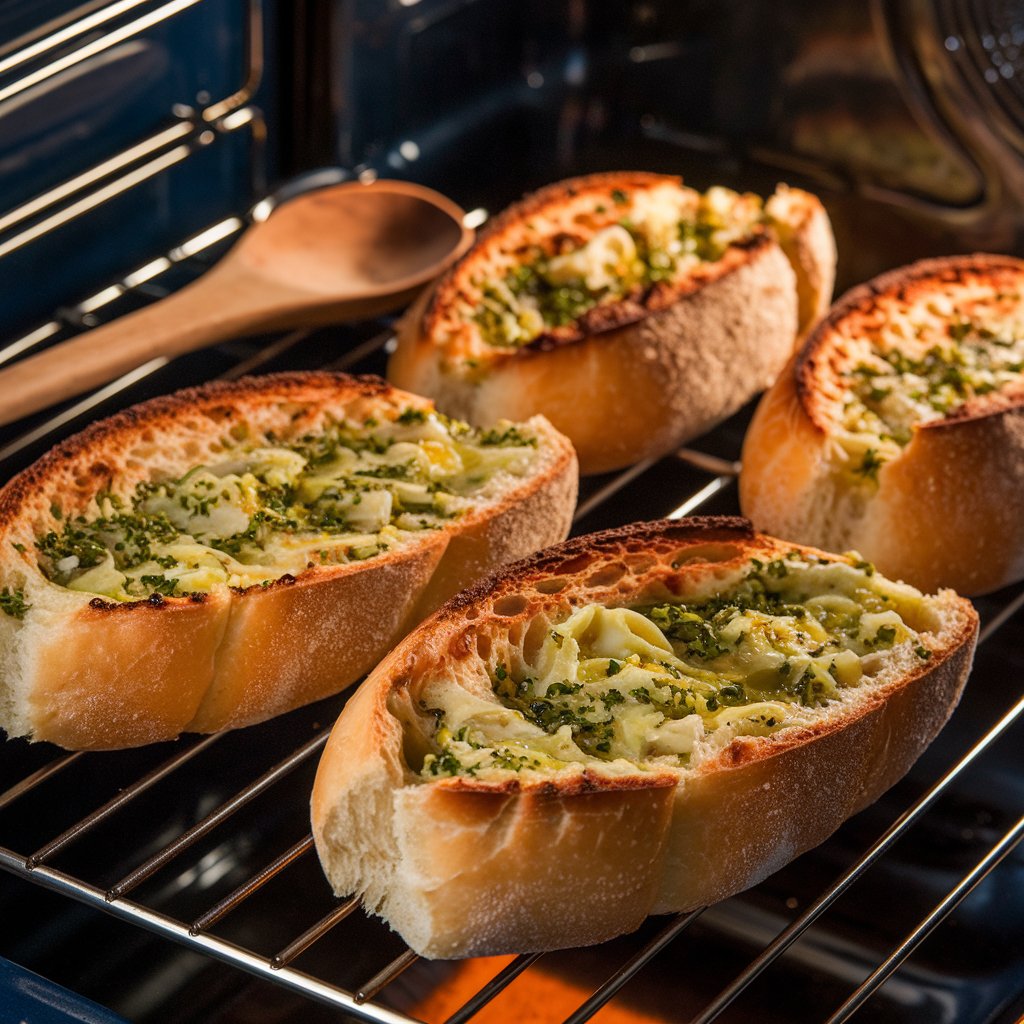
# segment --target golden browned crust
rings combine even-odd
[[[153,443],[148,437],[166,429],[175,429],[182,417],[198,416],[211,423],[230,422],[235,411],[249,403],[279,403],[283,400],[306,402],[328,394],[342,401],[347,393],[357,392],[370,400],[395,396],[399,391],[382,379],[369,375],[351,375],[323,372],[283,373],[213,382],[151,399],[94,423],[55,446],[0,490],[0,527],[11,525],[39,501],[39,491],[65,484],[70,490],[61,492],[70,507],[87,502],[112,478],[112,466],[105,459],[121,460],[126,447],[141,442]],[[414,398],[411,404],[426,408],[433,403]]]
[[[665,309],[637,319],[634,323],[546,350],[526,349],[500,359],[482,379],[463,386],[450,377],[436,381],[445,394],[438,401],[454,415],[479,423],[543,413],[573,441],[584,473],[605,472],[644,458],[660,456],[724,419],[772,381],[791,350],[797,324],[791,269],[778,247],[766,238],[748,250],[734,250],[732,259],[722,261],[723,273],[703,287],[683,295]],[[395,380],[407,380],[397,352],[389,371]],[[434,354],[421,348],[425,360]]]
[[[708,576],[730,579],[753,557],[769,560],[791,552],[794,546],[755,533],[744,519],[711,518],[635,525],[569,541],[498,572],[450,601],[398,646],[368,679],[342,713],[323,755],[312,797],[313,833],[326,874],[339,894],[361,893],[365,906],[387,918],[417,952],[438,957],[529,951],[598,942],[636,927],[647,913],[688,910],[748,887],[818,842],[901,777],[942,726],[955,705],[970,666],[978,619],[969,603],[948,592],[940,596],[943,626],[928,638],[933,654],[926,663],[915,656],[808,727],[793,727],[768,737],[738,737],[698,768],[628,775],[520,776],[490,780],[462,776],[423,782],[408,765],[401,715],[424,683],[452,677],[517,642],[538,613],[550,621],[583,604],[632,605],[677,597]],[[803,550],[816,558],[836,558],[814,549]]]
[[[1024,262],[1007,256],[978,254],[927,260],[885,274],[847,293],[825,318],[759,405],[744,443],[740,493],[741,509],[761,528],[787,538],[834,549],[855,548],[887,574],[931,591],[945,585],[967,594],[984,593],[1024,577],[1024,385],[1024,379],[962,403],[952,414],[918,424],[900,455],[880,467],[877,487],[853,487],[836,474],[831,456],[835,433],[835,410],[841,405],[843,388],[840,377],[856,359],[850,342],[876,331],[905,306],[930,297],[948,295],[965,286],[1019,294],[1024,288]]]
[[[0,583],[30,592],[32,608],[22,622],[0,615],[0,713],[6,730],[77,749],[122,747],[172,738],[183,731],[209,732],[250,724],[334,693],[364,674],[408,628],[466,583],[497,566],[567,534],[575,501],[577,468],[570,444],[541,420],[530,425],[543,440],[537,471],[445,528],[366,561],[313,567],[263,586],[217,590],[200,597],[172,597],[117,603],[66,590],[45,580],[35,560],[34,540],[86,508],[99,489],[130,495],[138,481],[185,471],[240,424],[253,436],[303,429],[331,411],[363,418],[386,405],[431,409],[430,401],[403,393],[378,378],[326,373],[292,373],[208,385],[144,403],[97,424],[61,444],[0,490]]]
[[[468,289],[470,280],[481,260],[486,260],[493,250],[506,247],[516,248],[536,239],[528,224],[530,218],[578,197],[592,196],[607,199],[613,211],[616,205],[608,198],[614,190],[646,189],[659,184],[681,184],[680,177],[640,172],[612,172],[587,175],[551,184],[529,194],[494,217],[478,235],[473,247],[444,274],[429,292],[422,316],[421,330],[425,338],[431,338],[449,315],[454,302]],[[642,306],[636,317],[643,315]]]
[[[794,372],[799,400],[806,414],[817,427],[827,431],[831,420],[821,398],[833,392],[835,377],[848,366],[845,340],[869,335],[884,325],[893,310],[908,306],[922,298],[943,294],[966,285],[979,285],[996,293],[1007,288],[1018,292],[1024,285],[1024,261],[1007,255],[975,253],[970,255],[926,259],[887,272],[845,293],[800,349]],[[969,419],[978,418],[1024,405],[1024,383],[1023,379],[1019,385],[977,397],[957,408],[951,415],[922,424],[918,429],[935,430]]]
[[[574,442],[583,473],[603,472],[663,454],[727,417],[773,380],[791,352],[796,335],[827,308],[834,276],[835,251],[827,216],[817,199],[797,190],[777,193],[777,208],[794,219],[785,232],[763,228],[746,243],[731,246],[720,260],[699,265],[685,280],[592,309],[571,326],[555,328],[520,349],[490,351],[479,369],[468,373],[451,366],[441,337],[457,324],[474,292],[473,280],[498,252],[530,252],[542,233],[534,221],[582,197],[680,185],[680,178],[622,171],[569,180],[542,189],[499,215],[474,246],[403,318],[387,376],[400,386],[433,396],[444,411],[479,424],[542,413]]]
[[[837,260],[836,245],[828,215],[818,199],[806,192],[781,185],[766,204],[766,211],[771,218],[776,236],[795,272],[798,297],[798,331],[801,338],[828,312],[832,300]]]

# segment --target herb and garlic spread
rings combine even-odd
[[[435,530],[474,507],[500,474],[525,475],[536,460],[538,439],[524,429],[505,422],[490,430],[478,430],[433,412],[397,408],[360,423],[334,422],[322,431],[287,439],[264,437],[258,445],[233,440],[213,461],[192,467],[178,478],[141,482],[130,495],[97,494],[91,514],[65,517],[58,504],[51,509],[62,525],[35,540],[41,569],[57,585],[119,601],[207,592],[220,585],[248,588],[314,567],[367,559],[411,541],[421,531]],[[8,614],[24,614],[17,595],[5,592],[0,603]]]
[[[501,777],[501,773],[548,772],[597,767],[607,774],[686,767],[697,750],[712,751],[738,735],[764,736],[792,726],[812,724],[823,708],[880,670],[895,647],[924,662],[932,655],[920,633],[935,625],[927,599],[911,587],[882,579],[867,562],[814,562],[797,553],[766,563],[756,560],[727,589],[682,602],[613,609],[589,603],[552,627],[534,655],[517,652],[491,668],[491,692],[486,698],[444,680],[425,686],[418,706],[430,736],[420,775],[424,779],[458,775]]]
[[[841,379],[843,390],[838,436],[842,469],[862,481],[877,482],[880,467],[897,457],[913,436],[915,426],[944,418],[969,401],[1021,381],[1024,370],[1024,302],[1019,294],[992,293],[948,306],[933,295],[927,305],[891,320],[873,336],[854,342],[857,355]]]
[[[661,282],[672,286],[687,277],[698,264],[718,260],[732,244],[752,238],[767,218],[761,198],[716,186],[703,194],[671,182],[651,187],[591,194],[585,207],[576,210],[570,223],[516,252],[514,267],[501,276],[474,281],[477,304],[466,312],[477,330],[475,340],[486,348],[516,349],[574,324],[596,307],[629,299],[639,301]]]

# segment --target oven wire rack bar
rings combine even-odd
[[[233,910],[296,861],[313,849],[312,835],[308,835],[278,856],[259,872],[253,876],[227,896],[192,921],[189,930],[190,935],[197,935],[221,920]]]
[[[313,738],[130,874],[125,882],[105,891],[40,863],[40,854],[58,844],[56,839],[28,858],[0,846],[0,867],[57,891],[256,974],[277,979],[285,986],[374,1022],[410,1022],[416,1019],[369,1002],[417,958],[410,950],[400,955],[352,993],[288,967],[288,963],[357,908],[354,900],[346,901],[274,956],[266,958],[204,932],[203,927],[176,921],[121,896],[142,875],[147,876],[189,846],[198,832],[209,831],[321,748],[327,734]],[[694,1021],[713,1020],[924,814],[940,795],[1024,713],[1023,697],[882,836],[861,859],[764,950],[738,979]],[[833,1020],[846,1020],[1022,838],[1023,820],[1012,829],[858,989]],[[677,917],[594,992],[564,1023],[582,1024],[608,1002],[635,974],[697,918],[701,910]],[[460,1024],[473,1016],[538,959],[540,953],[517,958],[448,1020],[448,1024]],[[166,777],[174,769],[213,744],[213,736],[195,744],[137,782],[112,810],[118,810],[150,783],[150,776]],[[196,920],[212,919],[225,902],[237,905],[268,879],[266,868],[227,899]],[[14,801],[46,781],[53,773],[42,769],[7,791]],[[305,837],[271,866],[274,873],[311,849],[311,838]],[[99,819],[102,807],[64,834],[76,836]],[[74,759],[73,755],[52,762],[61,767]]]
[[[1011,726],[1024,714],[1023,696],[982,738],[910,807],[893,824],[871,848],[798,917],[791,922],[748,966],[728,987],[699,1014],[689,1024],[706,1024],[716,1018],[766,969],[780,956],[893,845],[916,823],[947,788]]]
[[[358,900],[342,901],[270,958],[209,933],[213,926],[314,847],[307,834],[233,891],[187,924],[125,897],[133,889],[313,755],[326,742],[326,731],[305,743],[106,890],[48,866],[46,860],[189,761],[213,747],[218,737],[204,738],[175,755],[35,851],[26,855],[0,846],[0,867],[18,876],[364,1020],[388,1024],[418,1024],[416,1019],[372,1000],[418,959],[407,949],[352,992],[289,966],[292,961],[358,908]],[[1024,715],[1023,697],[909,807],[867,851],[797,917],[791,921],[690,1024],[709,1024],[723,1012],[911,828],[962,773]],[[1024,837],[1024,818],[1006,833],[838,1008],[827,1024],[848,1020]],[[619,992],[623,986],[699,917],[700,911],[676,916],[611,976],[565,1020],[565,1024],[584,1024]],[[76,404],[0,449],[0,464],[30,445],[63,431],[69,424],[109,398],[120,395],[168,362],[155,359]],[[734,482],[739,465],[703,452],[683,448],[677,456],[713,479],[681,499],[666,515],[676,519],[689,515]],[[450,1016],[445,1024],[465,1024],[543,956],[536,953],[517,956]],[[209,248],[236,235],[245,225],[234,219],[213,226],[159,261],[163,270],[187,260],[201,268]],[[649,460],[619,473],[581,502],[573,521],[577,523],[643,476],[655,463]],[[0,811],[88,755],[63,754],[0,794]],[[272,342],[222,375],[230,379],[257,370],[306,338],[309,332],[295,331]],[[384,330],[328,364],[333,369],[351,369],[390,344],[391,332]],[[100,309],[156,275],[138,273],[90,299],[88,313]],[[990,618],[978,641],[982,644],[1024,606],[1024,590]],[[59,323],[48,334],[44,328],[26,337],[45,339],[60,329]]]
[[[419,1024],[415,1019],[383,1006],[361,1007],[350,993],[290,967],[274,968],[266,958],[227,941],[207,934],[190,935],[188,926],[137,903],[124,900],[108,901],[105,891],[44,865],[30,873],[35,883],[196,950],[331,1006],[341,1009],[358,1018],[378,1024]],[[7,849],[0,847],[0,866],[16,874],[25,874],[24,860]]]
[[[844,1024],[898,968],[921,942],[986,878],[991,871],[1009,855],[1024,838],[1024,816],[1016,823],[975,867],[892,952],[851,995],[833,1015],[828,1018],[826,1024]]]
[[[26,864],[30,869],[38,867],[58,852],[168,776],[181,766],[213,745],[220,738],[216,734],[204,738],[192,746],[182,751],[138,780],[130,786],[120,791],[117,795],[40,848],[27,859]]]

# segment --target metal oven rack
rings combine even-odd
[[[13,875],[337,1010],[339,1019],[408,1023],[422,1019],[407,998],[393,997],[400,974],[421,972],[420,986],[444,985],[444,975],[409,951],[351,900],[337,901],[317,873],[311,838],[305,830],[304,793],[342,698],[241,733],[188,739],[154,748],[124,764],[120,754],[69,753],[7,741],[0,798],[0,866]],[[855,848],[815,864],[810,894],[765,911],[719,907],[650,922],[638,935],[608,945],[598,975],[564,1018],[567,1024],[588,1021],[632,981],[656,986],[655,961],[664,950],[682,964],[693,962],[698,932],[737,935],[746,960],[728,961],[696,1003],[681,1006],[664,1018],[704,1023],[719,1019],[774,1019],[737,1002],[762,974],[790,961],[813,960],[800,941],[829,917],[849,890],[856,896],[875,869],[928,820],[964,777],[975,776],[975,787],[985,787],[992,753],[1023,737],[1024,701],[1004,689],[1003,698],[928,762],[926,774],[901,791],[872,834],[852,836]],[[347,331],[304,332],[222,346],[204,357],[150,364],[79,402],[46,415],[0,449],[4,478],[85,419],[174,386],[207,378],[296,366],[379,372],[391,334],[385,321]],[[735,511],[736,459],[744,422],[743,413],[689,450],[585,483],[573,530],[580,533],[634,519]],[[1011,819],[969,846],[970,858],[883,947],[872,964],[847,957],[832,1011],[822,1019],[837,1023],[866,1008],[863,1018],[888,1019],[878,1004],[881,987],[901,974],[932,933],[956,935],[957,907],[1009,857],[1024,836],[1024,818]],[[214,226],[170,252],[141,292],[131,278],[111,287],[66,321],[109,315],[160,293],[162,279],[201,270],[243,227],[234,218]],[[442,1014],[448,1024],[482,1018],[492,1013],[507,988],[530,978],[552,954],[528,954],[499,963],[484,982]],[[968,689],[992,686],[993,660],[984,654],[1021,629],[1024,588],[1018,586],[980,603],[983,619],[978,671]],[[285,921],[261,909],[261,899],[297,873]],[[162,818],[159,812],[200,780],[225,777],[225,782]],[[241,819],[257,823],[241,833],[263,836],[257,848],[235,849],[231,835]],[[1023,983],[997,1011],[1019,1013]],[[82,797],[78,790],[95,775],[104,780]],[[0,356],[12,357],[28,346],[16,340]],[[262,927],[229,927],[240,918],[254,918]],[[628,1006],[637,986],[631,986],[616,1005]],[[298,808],[279,821],[284,803]],[[265,815],[277,824],[261,832]],[[248,774],[236,780],[240,760]],[[85,846],[93,859],[75,856]],[[234,858],[248,865],[240,876]]]

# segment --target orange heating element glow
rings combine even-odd
[[[472,1018],[480,1024],[545,1024],[563,1020],[591,996],[596,986],[575,982],[548,972],[538,965],[529,969]],[[430,1024],[441,1024],[513,960],[514,955],[473,959],[450,965],[453,971],[426,996],[414,1004],[410,1013]],[[670,1024],[672,1017],[620,1007],[613,1002],[602,1009],[592,1018],[600,1024]]]

